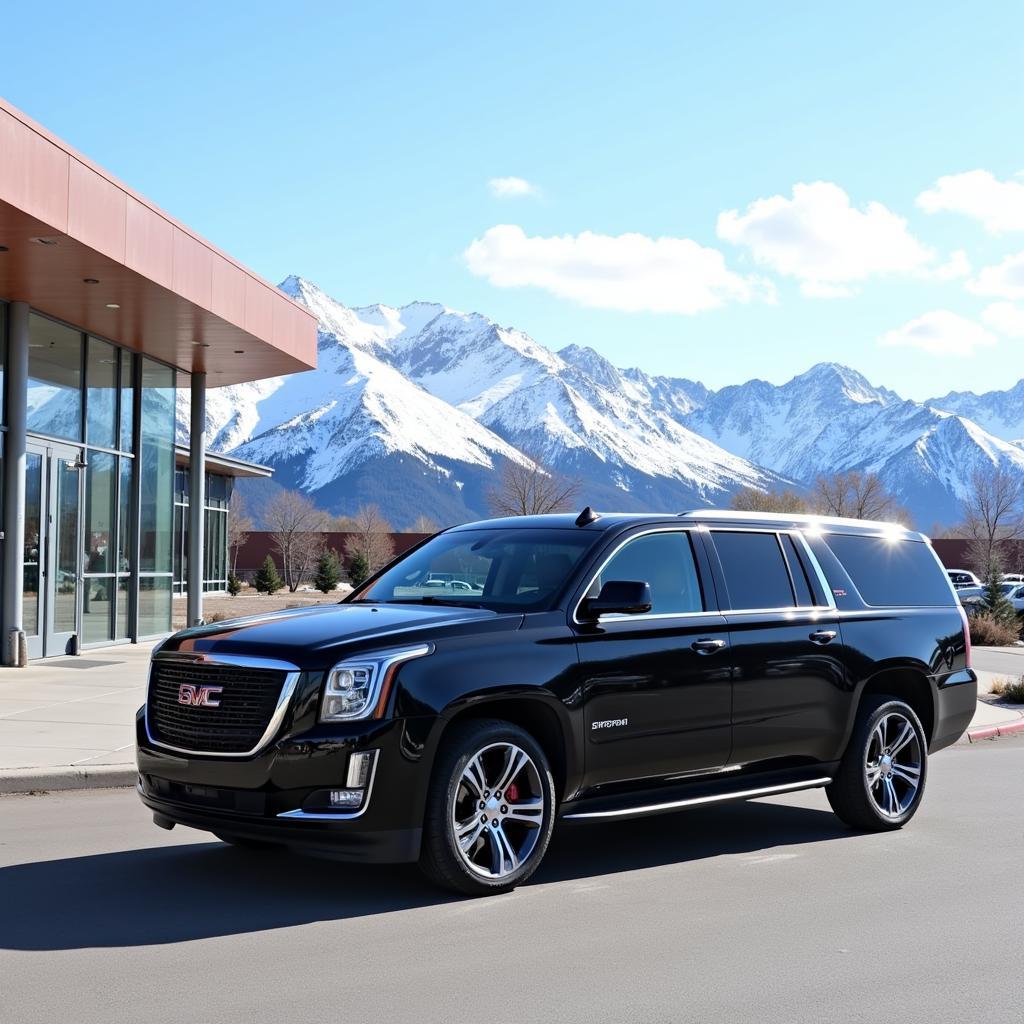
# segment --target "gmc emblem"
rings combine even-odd
[[[220,706],[219,696],[222,692],[223,687],[217,686],[199,686],[188,683],[184,683],[179,686],[178,703],[182,705],[215,708]]]

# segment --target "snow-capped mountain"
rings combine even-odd
[[[961,415],[976,423],[989,433],[1008,441],[1024,444],[1024,379],[1005,391],[992,391],[978,395],[971,392],[951,392],[942,397],[930,400],[928,404],[936,408]]]
[[[419,301],[402,307],[347,308],[302,278],[290,277],[280,287],[316,313],[320,322],[317,370],[209,392],[207,434],[209,447],[273,466],[278,484],[303,489],[322,507],[342,514],[372,500],[399,526],[408,525],[421,513],[444,524],[487,515],[487,495],[504,460],[537,461],[581,482],[580,502],[623,510],[678,509],[726,502],[737,487],[809,486],[818,475],[854,468],[877,472],[923,528],[956,522],[976,466],[998,464],[1024,474],[1024,448],[1007,442],[1024,436],[1024,424],[1012,426],[1013,392],[954,396],[928,404],[910,402],[839,364],[822,363],[780,386],[757,380],[711,392],[699,382],[619,368],[592,349],[572,344],[553,352],[520,331],[500,326],[484,316]],[[997,433],[947,407],[973,400],[979,410],[1006,410]],[[187,392],[179,396],[179,422],[187,425]]]
[[[876,473],[923,529],[961,519],[961,502],[970,492],[972,473],[984,464],[998,464],[1024,474],[1024,451],[990,434],[972,421],[927,405],[903,399],[890,390],[873,386],[859,373],[836,363],[821,363],[779,387],[759,380],[720,390],[686,419],[689,426],[718,444],[780,474],[809,485],[817,476],[855,469]]]
[[[278,484],[301,488],[325,508],[345,513],[370,500],[380,504],[402,526],[422,513],[444,523],[487,515],[487,496],[503,460],[538,461],[581,482],[581,500],[622,509],[681,508],[724,502],[738,485],[771,486],[778,478],[692,432],[678,418],[705,397],[706,389],[692,382],[619,371],[592,350],[568,349],[568,358],[542,347],[522,332],[500,326],[482,315],[457,312],[437,304],[414,303],[399,309],[379,305],[355,309],[343,306],[306,281],[292,277],[280,287],[312,309],[320,320],[317,370],[209,392],[207,432],[209,447],[273,466]],[[180,424],[187,423],[187,394],[180,395]]]

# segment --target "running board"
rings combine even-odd
[[[683,808],[739,800],[743,800],[827,786],[833,781],[828,775],[814,778],[793,782],[776,784],[741,790],[732,790],[714,794],[708,794],[637,806],[625,806],[599,810],[571,812],[562,816],[564,820],[587,820],[637,817],[667,812]]]

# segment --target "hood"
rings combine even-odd
[[[337,655],[353,651],[395,647],[430,640],[437,640],[468,632],[514,630],[522,623],[522,614],[502,614],[483,609],[414,605],[339,604],[279,611],[187,629],[173,635],[158,650],[168,652],[244,655],[289,661],[303,669],[322,669],[331,664]]]

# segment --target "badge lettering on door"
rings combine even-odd
[[[618,719],[613,719],[594,721],[591,727],[594,730],[622,727],[628,725],[628,718],[622,718]]]

